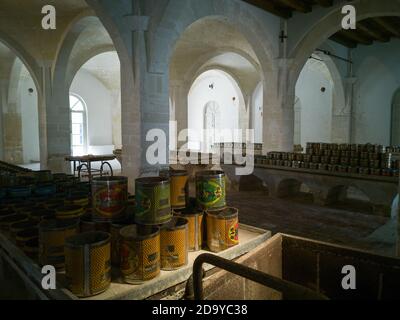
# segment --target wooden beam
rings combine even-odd
[[[321,6],[326,8],[329,7],[333,6],[333,0],[315,0],[316,3]]]
[[[264,10],[276,15],[285,19],[292,17],[292,13],[291,10],[289,10],[279,7],[275,5],[269,0],[242,0],[245,2]]]
[[[356,31],[358,30],[348,30],[344,31],[339,31],[338,34],[355,42],[366,45],[370,45],[373,43],[373,39],[362,34],[358,32]]]
[[[368,20],[364,20],[357,23],[357,29],[366,35],[374,39],[375,40],[383,42],[389,42],[391,38],[384,35],[380,32],[378,31],[372,26],[368,22]]]
[[[378,18],[373,18],[373,21],[381,27],[386,31],[393,35],[397,37],[400,37],[400,30],[389,21],[386,19],[382,17],[376,17]]]
[[[290,8],[291,9],[298,11],[298,12],[307,13],[312,11],[312,7],[308,4],[304,2],[301,0],[275,0],[277,3]]]
[[[334,35],[330,37],[330,40],[334,41],[346,47],[351,48],[356,48],[357,46],[357,42],[353,41],[338,34],[334,34]]]

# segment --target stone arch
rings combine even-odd
[[[302,186],[303,182],[299,180],[291,178],[292,179],[283,179],[278,183],[277,188],[277,197],[282,198],[283,198],[297,194],[300,192],[301,184]]]
[[[314,50],[331,36],[341,29],[341,22],[343,18],[343,14],[341,13],[342,5],[338,5],[331,10],[316,23],[310,26],[309,30],[305,30],[304,35],[298,42],[290,54],[290,59],[292,59],[293,63],[291,67],[290,77],[289,92],[294,92],[294,87],[303,66]],[[357,14],[357,21],[361,21],[372,17],[389,16],[400,16],[400,7],[396,1],[389,0],[371,1],[366,6],[362,0],[358,0],[353,2],[352,5],[356,8]]]

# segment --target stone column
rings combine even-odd
[[[52,79],[51,62],[41,62],[42,90],[40,95],[39,108],[39,130],[40,142],[41,168],[51,170],[56,173],[70,173],[71,169],[70,164],[65,161],[65,157],[71,154],[70,120],[69,99],[69,89],[65,83],[52,83]]]
[[[174,107],[175,114],[173,118],[177,123],[177,135],[179,136],[180,132],[184,130],[188,129],[188,95],[190,88],[190,84],[188,84],[183,81],[171,81],[170,86],[170,93],[172,102],[175,108]],[[177,145],[178,149],[187,143],[187,139],[184,141],[177,141]],[[173,137],[170,138],[173,139]]]

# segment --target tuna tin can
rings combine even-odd
[[[125,177],[102,177],[100,178],[93,179],[92,186],[92,203],[94,216],[96,220],[112,220],[119,219],[125,212],[127,206],[128,190],[128,179]]]
[[[160,273],[160,228],[153,226],[142,227],[135,225],[131,225],[123,228],[120,232],[121,239],[120,246],[121,264],[120,268],[124,281],[131,284],[139,284],[157,277]]]
[[[228,208],[221,210],[211,211],[207,211],[206,214],[207,240],[207,245],[209,249],[213,252],[220,252],[236,245],[239,243],[239,227],[238,210],[229,206]]]
[[[225,174],[223,171],[204,171],[196,173],[196,193],[197,203],[200,208],[205,209],[220,209],[226,207]]]
[[[181,209],[186,207],[187,202],[189,194],[188,185],[189,187],[188,180],[188,175],[187,171],[181,170],[174,171],[170,171],[170,182],[171,204],[171,209]]]
[[[143,178],[137,179],[135,183],[136,187],[136,203],[135,222],[142,225],[158,225],[163,224],[171,220],[172,215],[170,201],[170,183],[168,179],[159,177],[152,177],[148,178]]]
[[[84,215],[85,213],[85,211],[83,207],[76,205],[65,205],[67,206],[59,207],[56,210],[56,218],[59,219],[73,219],[78,218]]]
[[[16,234],[16,243],[19,248],[23,249],[28,241],[33,240],[38,240],[39,234],[39,230],[36,226],[35,228],[28,229],[21,231]]]
[[[70,220],[52,220],[44,221],[39,224],[39,260],[42,265],[52,265],[58,270],[63,270],[65,266],[65,243],[66,239],[77,234],[79,227],[79,223],[77,219]]]
[[[127,220],[125,221],[119,221],[112,223],[110,228],[111,240],[111,262],[113,266],[119,267],[121,262],[120,247],[120,243],[121,239],[120,232],[123,228],[129,225],[130,224]]]
[[[188,241],[189,251],[198,251],[202,249],[203,219],[203,213],[201,210],[191,209],[189,208],[187,209],[175,211],[175,214],[180,217],[185,218],[188,222]]]
[[[107,290],[110,285],[111,281],[110,244],[110,234],[102,232],[89,232],[73,236],[68,238],[65,243],[65,265],[67,286],[72,293],[79,297],[90,297],[101,293]]]
[[[160,245],[161,257],[161,269],[169,271],[178,269],[188,264],[188,220],[184,218],[174,217],[170,222],[161,227]]]

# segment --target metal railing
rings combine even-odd
[[[203,264],[206,263],[240,276],[280,292],[283,294],[283,298],[289,300],[329,300],[325,296],[303,286],[290,282],[281,279],[243,265],[234,262],[211,254],[201,254],[195,261],[193,267],[193,280],[194,296],[195,300],[204,300],[203,289]]]

